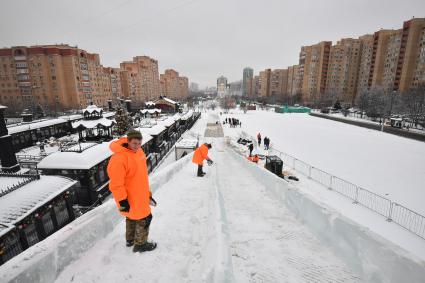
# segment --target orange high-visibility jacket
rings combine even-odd
[[[208,150],[209,152],[207,145],[203,144],[195,150],[192,160],[192,162],[199,165],[203,165],[203,161],[206,159],[209,159],[208,154]]]
[[[259,157],[257,156],[248,156],[247,159],[253,162],[257,163],[259,161]]]
[[[148,173],[145,154],[141,148],[135,152],[125,147],[124,144],[127,143],[127,138],[125,137],[111,143],[110,148],[114,153],[109,162],[107,170],[110,179],[109,188],[113,195],[118,207],[120,208],[119,201],[127,199],[130,205],[130,212],[121,212],[122,215],[134,220],[138,220],[146,217],[151,213],[150,204],[150,189],[148,177]]]

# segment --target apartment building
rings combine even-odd
[[[187,98],[188,94],[188,79],[185,77],[181,77],[178,72],[172,69],[168,69],[163,72],[165,73],[160,75],[160,91],[161,95],[171,98],[175,100],[179,100]]]
[[[259,83],[258,96],[263,98],[270,97],[271,95],[271,69],[265,69],[264,71],[260,71],[259,76]]]
[[[288,66],[288,76],[287,91],[289,96],[292,97],[299,94],[301,90],[300,83],[301,83],[299,71],[299,65]]]
[[[249,87],[249,83],[252,81],[253,75],[253,69],[249,67],[247,67],[243,69],[243,73],[242,88],[242,95],[244,96],[248,96],[250,85]]]
[[[311,102],[316,100],[324,93],[326,85],[330,50],[332,43],[329,41],[323,41],[317,44],[309,46],[303,46],[301,49],[299,59],[299,70],[300,78],[302,78],[301,86],[302,100],[305,102]]]
[[[255,98],[259,96],[260,81],[259,76],[252,76],[254,77],[250,80],[249,87],[249,91],[248,96],[252,98]]]
[[[396,76],[394,82],[394,89],[403,92],[408,90],[425,84],[425,18],[414,18],[403,23],[403,24],[399,56],[398,56]]]
[[[26,108],[34,109],[36,107],[58,111],[74,108],[81,108],[90,104],[91,102],[102,105],[104,101],[102,94],[102,68],[98,54],[89,53],[84,50],[66,45],[39,45],[27,47],[22,46],[0,49],[0,103],[7,105],[11,111],[21,111]]]
[[[325,93],[328,96],[333,98],[333,100],[338,99],[346,103],[354,104],[355,97],[357,92],[357,83],[361,54],[361,40],[359,39],[346,38],[339,41],[334,45],[330,47],[329,60]]]
[[[142,96],[149,100],[152,100],[159,97],[160,88],[159,77],[158,61],[154,59],[147,56],[137,56],[133,58],[133,62],[137,63],[139,68],[139,72],[141,73],[142,84],[143,86],[141,90],[142,92]]]
[[[283,101],[287,99],[288,97],[288,90],[287,92],[288,84],[288,69],[275,69],[271,71],[270,85],[270,91],[272,96],[274,96],[279,100]]]
[[[361,54],[360,58],[358,75],[357,82],[357,93],[356,97],[358,97],[363,91],[367,91],[369,88],[369,78],[372,62],[373,48],[374,40],[374,36],[370,34],[367,34],[359,37],[361,44]]]

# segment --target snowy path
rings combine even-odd
[[[228,152],[217,153],[218,170],[220,189],[224,201],[230,237],[230,248],[232,256],[233,273],[237,282],[353,282],[358,281],[348,268],[327,249],[320,244],[310,233],[306,227],[297,221],[291,213],[268,195],[267,190],[260,181],[252,176],[234,158],[230,157]],[[231,170],[235,174],[225,174]]]
[[[224,148],[222,139],[214,139],[214,148],[211,154],[216,163],[214,166],[205,168],[207,175],[203,178],[195,178],[195,167],[190,163],[177,175],[155,193],[159,206],[154,209],[154,219],[152,223],[150,238],[158,242],[158,249],[150,253],[136,254],[124,246],[124,222],[120,223],[110,235],[100,241],[77,261],[66,268],[58,277],[57,282],[221,282],[352,282],[358,280],[342,262],[316,240],[304,225],[299,222],[283,207],[266,193],[266,188],[243,168],[235,157]]]

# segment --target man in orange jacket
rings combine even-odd
[[[110,148],[114,153],[109,162],[107,170],[110,179],[109,188],[112,193],[121,214],[126,217],[126,245],[129,247],[134,245],[133,252],[141,252],[155,250],[157,243],[147,241],[149,232],[149,228],[152,218],[150,206],[150,201],[151,195],[148,177],[148,173],[145,154],[141,148],[142,136],[140,131],[130,130],[126,136],[110,144]]]
[[[203,170],[203,161],[206,160],[210,166],[213,162],[208,156],[208,151],[212,148],[211,144],[205,143],[198,147],[195,151],[192,160],[192,162],[198,165],[197,175],[198,177],[202,177],[206,174]]]

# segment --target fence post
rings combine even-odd
[[[295,164],[296,160],[297,159],[293,158],[293,164],[292,168],[295,169]]]
[[[327,189],[332,190],[333,178],[332,174],[331,176],[330,174],[330,181],[329,188]]]
[[[395,203],[391,202],[390,201],[390,205],[388,215],[387,221],[390,222],[392,221],[392,216],[393,204]]]
[[[311,174],[312,166],[309,166],[309,171],[308,178],[311,179]]]
[[[358,203],[358,197],[359,189],[356,185],[356,188],[355,199],[353,203],[356,204]]]

